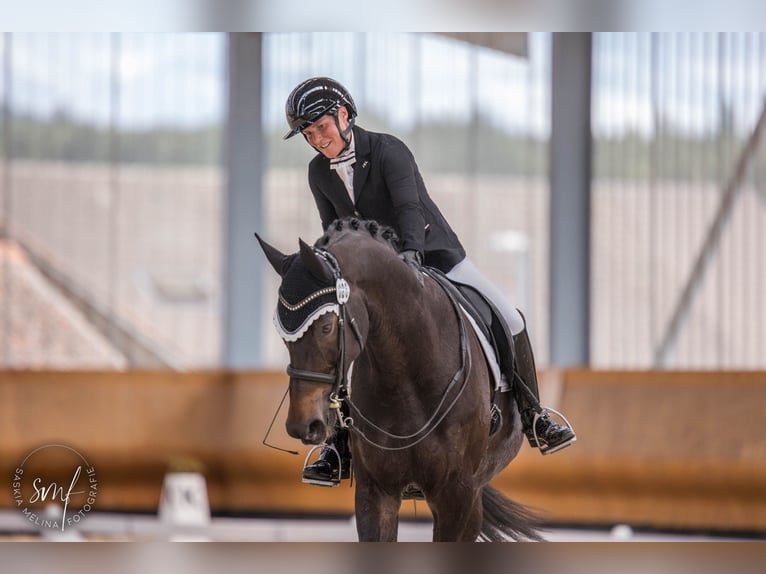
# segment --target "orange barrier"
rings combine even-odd
[[[164,473],[177,461],[196,461],[204,466],[212,508],[222,510],[254,510],[266,512],[352,512],[351,488],[318,491],[300,483],[300,471],[307,448],[285,435],[283,410],[270,440],[304,453],[296,457],[262,446],[261,441],[288,383],[284,373],[265,372],[243,373],[158,371],[154,372],[0,372],[0,472],[6,477],[32,449],[47,443],[66,443],[84,453],[98,472],[102,488],[97,499],[99,508],[151,511],[157,510]],[[0,488],[0,506],[11,506],[10,488]]]
[[[575,446],[546,458],[527,447],[493,483],[516,501],[538,507],[551,522],[593,524],[629,523],[644,526],[720,530],[766,530],[766,439],[756,426],[766,412],[766,372],[632,372],[571,370],[543,373],[541,380],[544,402],[564,412],[579,432]],[[286,376],[280,372],[0,372],[0,474],[10,479],[7,488],[0,487],[0,507],[11,507],[10,475],[15,467],[31,450],[43,444],[66,443],[83,452],[99,474],[98,508],[155,512],[164,474],[173,465],[192,460],[204,466],[213,510],[268,513],[352,513],[354,490],[346,485],[330,490],[300,484],[300,471],[307,448],[284,433],[284,409],[275,424],[270,442],[301,452],[297,457],[264,447],[260,442],[286,388]],[[403,512],[427,514],[426,504],[404,503]]]
[[[547,373],[554,381],[562,408],[579,433],[576,445],[541,461],[527,452],[500,476],[499,485],[525,502],[546,509],[555,521],[583,523],[626,523],[659,527],[719,530],[766,530],[766,438],[759,428],[766,412],[766,372],[642,372],[570,370],[560,373]]]

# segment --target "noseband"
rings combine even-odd
[[[329,265],[335,280],[335,288],[329,288],[335,291],[338,305],[338,345],[339,351],[334,374],[298,369],[289,364],[286,370],[288,376],[292,378],[333,385],[330,401],[333,408],[337,408],[341,400],[348,396],[348,380],[345,365],[346,348],[345,341],[345,328],[348,316],[353,332],[361,347],[364,342],[354,319],[346,306],[350,296],[350,287],[347,281],[342,278],[338,262],[334,255],[327,250],[315,249],[316,254],[325,260]]]

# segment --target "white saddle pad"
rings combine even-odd
[[[467,319],[477,336],[480,343],[491,374],[494,380],[495,386],[495,390],[501,392],[506,392],[511,390],[511,386],[501,372],[497,358],[493,347],[491,343],[483,333],[476,323],[472,316],[461,306],[461,311]]]

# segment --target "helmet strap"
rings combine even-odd
[[[344,148],[340,151],[345,151],[349,146],[351,142],[351,132],[353,128],[355,122],[353,117],[348,119],[348,125],[345,130],[341,130],[339,119],[337,111],[333,114],[336,126],[338,131],[345,143]]]
[[[347,128],[344,130],[341,129],[337,110],[331,114],[334,118],[335,124],[339,134],[345,143],[344,147],[342,148],[341,152],[345,151],[349,147],[352,138],[351,135],[352,130],[355,124],[355,118],[349,118]],[[307,137],[302,130],[300,132],[308,144],[311,145]]]

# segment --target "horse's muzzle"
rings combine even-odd
[[[286,427],[288,434],[292,437],[300,440],[305,444],[309,444],[316,445],[324,442],[327,434],[327,425],[322,419],[316,419],[307,425],[305,422],[292,422],[288,420]]]

